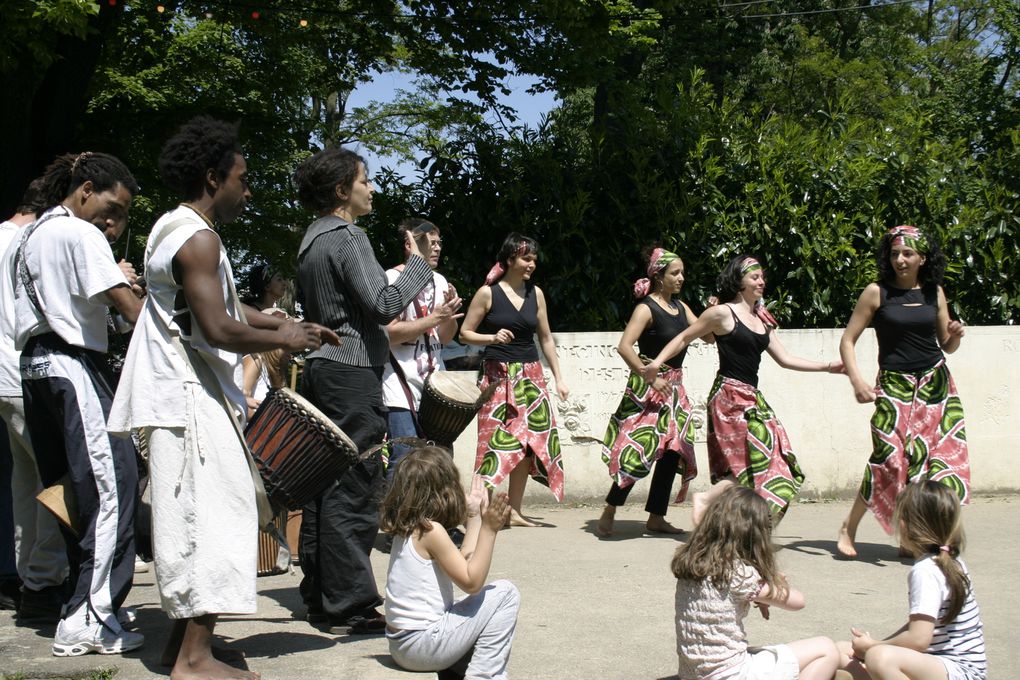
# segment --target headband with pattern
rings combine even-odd
[[[680,259],[675,253],[666,250],[660,247],[656,247],[652,252],[649,259],[649,263],[646,271],[647,277],[641,278],[635,281],[633,288],[633,292],[635,297],[640,299],[648,295],[651,289],[651,278],[663,270],[674,261]]]
[[[902,245],[910,248],[919,253],[927,253],[929,248],[927,239],[923,233],[916,227],[911,225],[900,225],[891,229],[887,232],[891,239],[891,245]]]
[[[768,328],[778,328],[778,322],[767,308],[763,300],[758,300],[755,304],[753,312]],[[749,273],[764,269],[759,261],[751,256],[742,261],[740,270],[741,276],[745,276]]]
[[[485,285],[491,285],[501,279],[505,275],[506,270],[502,263],[497,261],[488,272],[485,278]],[[519,246],[517,251],[513,257],[519,257],[528,253],[528,246],[526,242],[522,242]]]

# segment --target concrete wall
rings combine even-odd
[[[869,421],[874,407],[857,403],[846,376],[783,370],[768,356],[763,356],[759,386],[787,429],[795,452],[808,478],[801,494],[808,497],[848,497],[855,492],[870,451]],[[1020,327],[969,327],[958,351],[947,359],[963,401],[972,468],[972,489],[978,493],[1020,490],[1020,465],[1014,463],[1020,432]],[[561,369],[572,394],[566,403],[553,396],[564,453],[566,501],[601,500],[611,483],[598,446],[585,438],[601,438],[624,390],[629,371],[616,352],[618,333],[556,333]],[[705,439],[705,404],[718,364],[716,348],[699,342],[691,347],[686,360],[684,382],[694,407],[697,430],[696,452],[700,474],[691,487],[696,490],[708,486],[708,466]],[[821,361],[836,360],[841,329],[796,330],[780,329],[777,336],[794,355]],[[455,459],[465,475],[473,466],[478,430],[473,422],[455,444]],[[877,375],[877,346],[870,328],[857,344],[858,362],[865,376]],[[528,502],[548,502],[553,498],[547,489],[533,482],[528,485]],[[644,498],[646,483],[640,483],[631,497]]]

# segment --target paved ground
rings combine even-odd
[[[674,582],[667,566],[678,539],[642,534],[644,515],[636,504],[618,512],[617,537],[600,541],[592,531],[598,507],[546,507],[533,509],[550,527],[534,529],[512,529],[500,533],[490,578],[509,578],[521,589],[523,601],[510,673],[516,679],[668,679],[674,676],[676,664],[672,601]],[[781,564],[793,584],[805,592],[809,606],[799,613],[775,612],[767,623],[752,613],[748,620],[749,639],[756,643],[780,642],[819,634],[846,638],[850,624],[862,626],[874,634],[888,634],[905,621],[908,565],[870,517],[863,523],[860,539],[861,559],[851,562],[833,559],[834,536],[849,503],[823,502],[795,505],[778,531]],[[408,674],[391,665],[384,638],[332,637],[294,618],[302,609],[297,592],[297,573],[259,579],[259,615],[224,620],[217,630],[234,646],[246,652],[250,668],[267,678],[351,678],[377,680],[436,676]],[[992,680],[1016,677],[1020,671],[1020,647],[1013,638],[1020,627],[1018,580],[1014,577],[1020,557],[1017,539],[1019,497],[979,498],[964,514],[969,543],[965,552],[983,616]],[[140,608],[137,628],[148,637],[144,648],[127,656],[63,658],[50,657],[49,642],[54,630],[19,627],[8,612],[0,612],[0,675],[22,673],[26,678],[75,676],[99,668],[117,667],[117,680],[129,680],[167,675],[156,661],[168,625],[160,612],[151,574],[140,574],[128,603]],[[689,509],[682,507],[671,510],[673,522],[689,527]],[[385,579],[386,555],[376,555],[376,578]]]

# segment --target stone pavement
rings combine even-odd
[[[674,581],[668,564],[679,539],[642,533],[645,515],[636,499],[617,513],[617,533],[611,540],[601,540],[592,533],[599,506],[525,508],[551,526],[543,528],[506,530],[499,535],[490,579],[507,577],[519,587],[523,598],[510,672],[516,679],[668,679],[674,677],[676,666],[673,608]],[[849,507],[849,502],[796,503],[777,531],[776,542],[784,547],[779,559],[792,584],[805,592],[808,605],[802,612],[775,611],[766,623],[753,610],[747,621],[749,639],[758,645],[822,634],[845,639],[852,624],[884,637],[906,621],[908,562],[897,557],[897,550],[869,516],[861,525],[860,559],[850,562],[833,558],[835,532]],[[233,646],[246,652],[249,667],[268,679],[354,678],[368,680],[436,677],[402,672],[391,663],[383,637],[333,637],[295,618],[303,610],[297,593],[298,573],[259,579],[259,613],[255,616],[226,618],[216,629]],[[1020,497],[979,498],[963,515],[969,543],[964,553],[973,578],[983,618],[992,680],[1016,677],[1020,670],[1020,647],[1012,636],[1020,629],[1018,581],[1015,576],[1020,560],[1017,538]],[[122,656],[55,658],[48,649],[53,630],[18,626],[9,612],[0,612],[0,675],[21,673],[25,677],[76,677],[95,669],[116,667],[116,680],[130,680],[168,675],[156,662],[168,625],[159,608],[151,573],[138,575],[128,603],[139,608],[138,630],[148,637],[143,649]],[[689,506],[670,509],[672,521],[689,528]],[[387,556],[375,554],[376,576],[383,587]]]

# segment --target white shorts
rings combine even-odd
[[[799,676],[799,664],[793,651],[788,645],[781,644],[757,648],[748,648],[748,657],[741,670],[740,674],[735,677],[741,680],[796,680]]]

